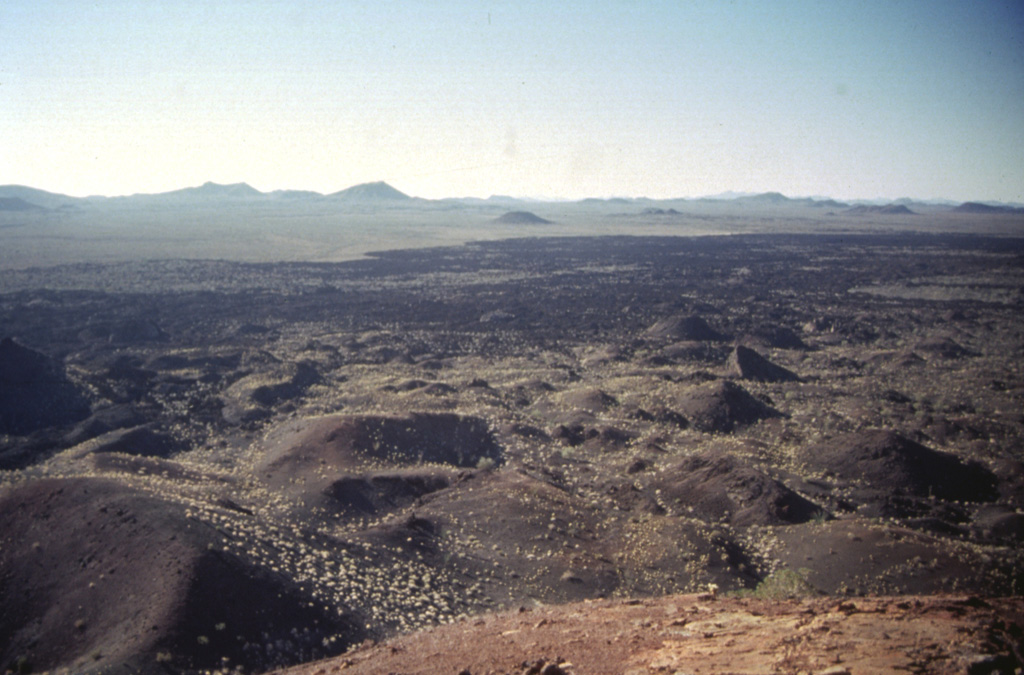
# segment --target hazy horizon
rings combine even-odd
[[[609,2],[506,6],[460,2],[344,3],[334,6],[256,1],[220,3],[28,2],[13,0],[0,7],[0,181],[78,197],[159,193],[203,185],[245,182],[261,191],[309,190],[325,194],[380,180],[411,196],[427,198],[509,196],[569,200],[591,197],[692,198],[730,192],[780,192],[791,197],[826,196],[844,200],[897,199],[1024,202],[1024,6],[1021,2],[713,3]]]
[[[291,192],[307,192],[326,197],[345,191],[350,188],[379,184],[385,184],[414,199],[422,199],[428,201],[510,199],[527,202],[532,201],[546,203],[568,203],[589,199],[608,200],[621,199],[641,201],[724,200],[765,195],[780,194],[791,200],[833,200],[850,203],[891,202],[907,199],[920,203],[937,203],[980,202],[1007,204],[1020,204],[1020,202],[1006,202],[999,200],[954,200],[939,196],[923,197],[906,195],[894,198],[876,197],[838,197],[826,194],[808,195],[783,194],[776,190],[767,190],[760,192],[735,191],[729,190],[714,194],[688,195],[679,195],[672,197],[651,198],[646,195],[597,195],[569,198],[557,196],[542,196],[501,194],[480,195],[454,194],[429,198],[409,193],[385,181],[369,181],[324,192],[300,188],[278,187],[262,190],[245,181],[234,183],[219,183],[212,181],[205,181],[200,184],[175,187],[157,192],[140,192],[124,194],[102,194],[74,195],[47,190],[37,186],[13,183],[0,185],[0,188],[11,187],[38,190],[76,199],[114,199],[130,197],[156,197],[167,194],[199,189],[211,185],[223,188],[246,186],[268,196],[278,193]]]

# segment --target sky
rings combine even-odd
[[[0,184],[20,184],[76,196],[154,193],[203,184],[246,182],[263,191],[292,188],[328,193],[380,179],[409,194],[427,198],[500,195],[574,199],[586,197],[691,197],[733,191],[844,198],[930,198],[1024,202],[1024,0],[744,1],[482,1],[172,1],[3,0],[0,4]]]

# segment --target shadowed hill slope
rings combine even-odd
[[[89,404],[85,393],[70,381],[60,365],[41,353],[23,346],[10,338],[4,338],[0,343],[0,433],[23,435],[43,428],[73,423],[85,418],[89,413]]]
[[[0,493],[0,603],[1,664],[22,663],[36,670],[70,666],[75,672],[164,672],[168,666],[178,672],[221,667],[225,660],[255,671],[339,652],[348,644],[362,639],[361,627],[311,604],[294,583],[256,567],[222,550],[223,538],[217,531],[191,518],[187,507],[126,486],[113,479],[37,480]],[[323,640],[341,636],[329,650]],[[274,650],[274,641],[289,645],[288,649]],[[25,547],[14,548],[12,542],[29,542]],[[305,626],[301,633],[292,632],[296,626]]]

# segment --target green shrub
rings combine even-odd
[[[741,596],[772,600],[776,600],[814,596],[820,592],[806,579],[811,570],[801,569],[796,571],[788,569],[781,569],[771,574],[760,582],[755,589],[737,592]]]

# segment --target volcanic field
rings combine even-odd
[[[1012,672],[1021,666],[1024,564],[1024,239],[965,234],[836,234],[679,237],[548,237],[385,252],[343,263],[251,263],[191,260],[90,263],[0,272],[0,665],[12,672],[136,673],[261,672],[332,658],[303,672],[846,672]],[[773,656],[740,661],[741,645]]]

